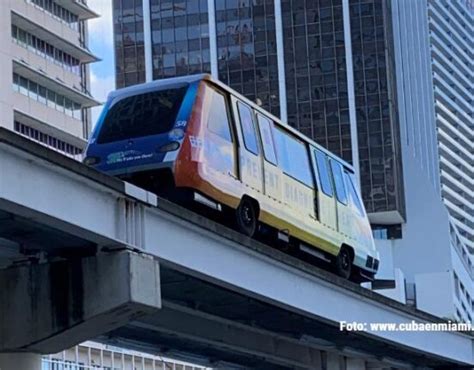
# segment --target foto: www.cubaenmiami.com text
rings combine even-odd
[[[471,323],[462,323],[450,321],[438,323],[420,323],[413,320],[409,322],[399,323],[375,323],[340,321],[340,331],[360,331],[371,332],[394,331],[470,331],[473,329]]]

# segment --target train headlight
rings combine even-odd
[[[166,144],[158,148],[158,152],[165,152],[174,151],[180,148],[180,143],[175,141]]]
[[[89,166],[93,166],[99,164],[101,160],[100,159],[99,157],[93,156],[87,156],[83,161],[83,163]]]
[[[183,129],[179,128],[175,128],[170,131],[168,135],[169,139],[174,141],[181,140],[184,136],[185,133]]]

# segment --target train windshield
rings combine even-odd
[[[105,117],[96,142],[100,144],[112,142],[164,133],[171,130],[175,122],[180,107],[188,86],[150,92],[123,98],[111,107]]]

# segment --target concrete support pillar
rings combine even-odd
[[[127,251],[118,251],[94,256],[34,265],[19,266],[0,270],[0,351],[7,353],[18,351],[26,351],[34,353],[56,353],[125,325],[140,316],[157,312],[161,307],[159,262],[146,255]],[[10,369],[29,369],[17,366]]]
[[[5,353],[0,355],[0,370],[12,370],[16,369],[27,370],[41,370],[41,364],[42,356],[38,354],[26,353]]]

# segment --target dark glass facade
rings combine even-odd
[[[401,158],[400,137],[396,85],[394,47],[391,16],[390,0],[349,0],[355,96],[360,166],[360,173],[364,200],[368,212],[379,212],[397,210],[404,218],[405,212],[403,184],[403,174],[401,166]]]
[[[282,0],[282,12],[288,119],[289,124],[301,131],[349,162],[352,160],[350,131],[347,78],[344,38],[342,0]]]
[[[153,78],[156,79],[200,73],[210,73],[209,25],[208,18],[207,0],[150,0],[151,12],[152,48],[153,62]]]
[[[113,0],[113,14],[115,47],[116,75],[116,84],[117,88],[145,82],[144,42],[143,23],[143,9],[142,0]]]
[[[258,98],[262,103],[262,107],[278,116],[280,112],[279,101],[277,55],[276,44],[274,0],[216,0],[216,23],[219,79],[245,95],[255,102]]]
[[[342,0],[281,0],[283,31],[288,120],[290,124],[347,161],[352,162],[351,131],[350,127],[344,25]],[[354,85],[359,156],[363,197],[368,212],[398,211],[403,217],[405,213],[401,161],[399,124],[397,111],[393,48],[393,40],[389,0],[350,0],[350,15]]]
[[[346,160],[352,163],[352,155],[343,8],[342,0],[281,0],[285,76],[288,123]],[[397,110],[390,0],[349,0],[355,99],[362,191],[368,213],[396,211],[404,218],[405,213],[399,127]],[[276,41],[275,0],[215,0],[217,64],[219,79],[254,101],[260,100],[264,108],[276,115],[280,115],[278,62]],[[211,69],[207,0],[150,0],[152,41],[153,79],[205,72],[209,73]],[[144,81],[142,0],[114,0],[114,16],[117,64],[117,87]]]

